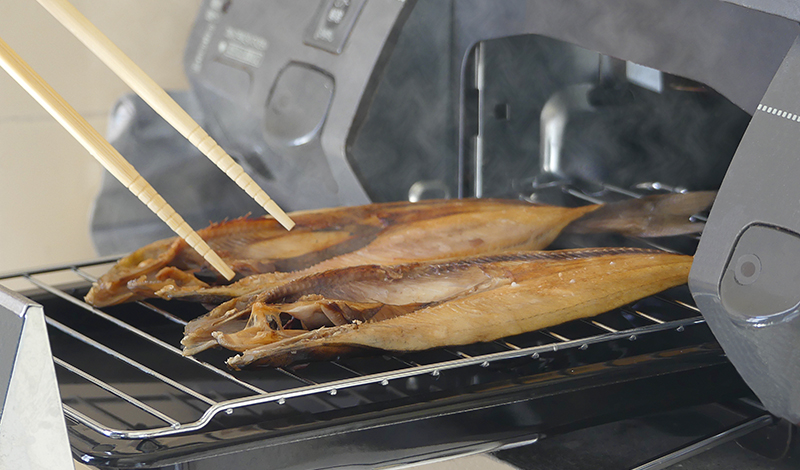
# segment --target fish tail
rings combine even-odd
[[[595,233],[617,233],[630,236],[647,237],[662,237],[701,232],[705,224],[691,220],[692,216],[707,209],[712,205],[716,195],[714,191],[692,192],[649,196],[606,204],[570,223],[564,231],[568,233],[584,234]]]
[[[273,343],[245,350],[227,360],[226,364],[232,369],[237,370],[251,366],[283,367],[298,363],[331,359],[347,356],[370,349],[359,345],[341,344],[329,339],[344,331],[359,326],[351,324],[329,328],[321,328],[293,337],[280,340]]]

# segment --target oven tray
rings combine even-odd
[[[160,467],[193,461],[193,468],[250,467],[265,460],[277,468],[334,468],[342,466],[393,466],[477,452],[494,451],[581,427],[672,408],[731,399],[750,394],[707,328],[685,285],[599,316],[493,342],[398,355],[382,355],[316,363],[301,368],[230,371],[223,364],[229,352],[211,349],[189,359],[180,354],[179,344],[185,322],[205,312],[201,305],[154,300],[98,309],[82,302],[91,280],[107,270],[113,260],[108,259],[0,277],[0,282],[43,305],[74,457],[88,464],[113,468]],[[685,237],[672,243],[696,245],[696,239]],[[567,240],[569,246],[581,245],[581,240]]]

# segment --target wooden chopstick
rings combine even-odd
[[[0,65],[43,107],[116,178],[165,222],[174,231],[199,253],[216,269],[230,281],[235,273],[180,216],[109,142],[105,139],[40,76],[4,41],[0,38]]]
[[[243,189],[272,216],[289,231],[295,224],[291,219],[243,169],[240,165],[235,162],[166,92],[72,5],[66,0],[37,0],[41,5],[87,47],[133,90],[173,127],[177,130]]]

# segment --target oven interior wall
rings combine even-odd
[[[372,200],[378,202],[420,197],[471,196],[514,197],[513,191],[529,186],[541,173],[542,109],[557,94],[578,86],[591,87],[588,108],[565,109],[566,129],[563,152],[564,172],[570,176],[631,188],[640,183],[657,182],[690,190],[717,189],[751,115],[705,85],[646,68],[660,84],[658,90],[632,82],[636,65],[542,35],[516,35],[479,42],[465,58],[454,45],[473,17],[457,4],[419,0],[404,26],[362,126],[354,134],[347,156]],[[465,150],[459,155],[459,138]]]

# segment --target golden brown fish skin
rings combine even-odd
[[[605,205],[585,216],[577,219],[565,228],[565,232],[574,233],[593,233],[606,232],[641,237],[664,237],[702,231],[703,224],[691,220],[687,216],[701,212],[712,205],[716,196],[715,191],[698,191],[684,193],[668,194],[627,200]]]
[[[139,299],[136,293],[126,288],[128,281],[158,271],[167,266],[170,261],[174,259],[180,248],[175,239],[167,239],[158,241],[137,250],[122,259],[107,273],[97,280],[85,298],[88,303],[98,306],[110,305]]]
[[[654,196],[602,206],[595,205],[572,208],[535,205],[520,201],[488,199],[437,200],[414,203],[398,202],[293,213],[297,226],[288,233],[272,218],[242,219],[216,224],[198,232],[237,274],[239,281],[230,286],[179,238],[154,243],[124,258],[95,284],[85,299],[94,305],[103,306],[149,297],[178,298],[215,303],[263,289],[315,272],[362,264],[390,265],[418,261],[440,260],[506,251],[544,249],[562,230],[582,233],[611,231],[640,236],[659,236],[698,231],[702,225],[688,222],[689,216],[703,209],[713,201],[714,192]]]
[[[477,290],[493,288],[499,283],[511,282],[509,267],[521,263],[541,261],[558,262],[587,255],[595,251],[590,249],[571,252],[527,252],[463,258],[456,260],[437,262],[415,263],[393,266],[363,265],[334,269],[290,280],[258,292],[228,300],[205,314],[189,322],[185,329],[186,336],[194,339],[199,335],[208,340],[212,332],[221,324],[249,314],[253,304],[273,304],[277,307],[288,305],[314,295],[328,302],[336,302],[328,299],[343,300],[351,304],[415,305],[419,306],[446,300]],[[365,321],[369,319],[358,316],[358,320]],[[383,314],[388,316],[388,310],[383,309]]]
[[[329,358],[352,350],[371,349],[400,352],[483,342],[532,331],[577,319],[596,315],[686,282],[693,257],[652,251],[611,249],[605,255],[595,250],[596,255],[565,260],[522,263],[513,271],[514,282],[490,290],[482,291],[386,320],[318,329],[296,337],[250,349],[228,360],[229,366],[236,369],[252,365],[283,366],[298,362]]]
[[[128,283],[138,280],[142,286],[149,282],[156,284],[158,271],[169,265],[191,274],[201,273],[219,282],[223,281],[206,262],[180,238],[174,237],[154,242],[123,258],[96,282],[86,297],[86,301],[96,306],[105,306],[153,296],[151,292],[170,284],[162,277],[160,287],[156,285],[137,291],[136,287],[128,291]],[[286,248],[278,242],[288,233],[272,217],[254,219],[242,218],[213,224],[197,232],[223,259],[240,277],[275,270],[274,264],[268,256],[259,256],[258,247],[268,248]],[[341,209],[320,210],[310,213],[294,213],[299,225],[291,233],[302,241],[306,251],[323,250],[332,242],[329,232],[334,232],[337,227],[330,222],[337,219],[340,225],[354,224],[361,215],[361,226],[380,225],[379,221],[368,219],[365,211],[356,209],[351,212]],[[308,235],[316,232],[326,232],[315,239],[309,239]],[[342,229],[343,234],[334,241],[341,242],[348,232]]]
[[[390,267],[371,265],[347,267],[313,274],[256,294],[239,297],[223,303],[206,314],[187,323],[182,343],[188,352],[194,353],[212,346],[214,335],[223,325],[233,321],[239,321],[243,317],[257,315],[256,310],[267,305],[274,311],[283,311],[294,316],[298,305],[316,306],[328,321],[322,324],[310,324],[306,318],[300,318],[304,328],[324,326],[334,326],[355,321],[366,321],[375,316],[381,319],[407,313],[430,303],[443,301],[481,287],[487,288],[505,277],[505,271],[492,276],[492,272],[504,268],[488,265],[492,262],[498,263],[508,258],[506,255],[444,264],[415,263]],[[526,259],[535,257],[526,253]]]
[[[596,210],[598,206],[585,206],[577,208],[532,205],[518,201],[465,200],[461,207],[473,206],[472,210],[447,213],[438,210],[427,219],[420,214],[404,223],[390,225],[361,248],[332,258],[323,259],[306,269],[285,273],[281,272],[260,274],[246,278],[227,286],[196,287],[192,285],[183,288],[178,282],[155,290],[154,295],[168,300],[185,297],[206,302],[210,299],[218,301],[262,291],[316,273],[339,268],[366,264],[391,265],[420,261],[440,261],[479,254],[488,255],[509,251],[542,249],[551,243],[567,224],[587,213]],[[127,286],[132,290],[148,290],[149,286],[133,281]]]
[[[288,233],[272,218],[242,219],[219,223],[197,232],[241,278],[262,272],[299,272],[303,275],[344,266],[363,264],[398,264],[409,261],[443,259],[482,253],[489,254],[514,249],[540,249],[550,243],[566,224],[599,206],[572,208],[535,205],[520,201],[491,199],[464,199],[372,204],[363,206],[292,213],[297,226]],[[124,258],[96,283],[86,297],[86,301],[98,307],[155,296],[155,292],[168,299],[187,295],[196,297],[200,281],[188,283],[185,275],[176,280],[161,270],[169,266],[206,280],[205,284],[219,284],[225,281],[181,240],[175,238],[156,242]],[[246,294],[246,289],[227,295],[231,297]],[[211,291],[210,296],[222,297],[222,293]],[[151,262],[144,258],[145,254],[151,257]]]
[[[275,314],[280,314],[284,309],[284,305],[268,305],[261,303],[257,303],[252,306],[252,310],[246,324],[238,330],[231,328],[212,331],[208,338],[196,338],[192,341],[186,341],[184,354],[188,356],[217,345],[234,351],[241,352],[254,347],[268,344],[307,333],[310,329],[305,325],[305,329],[287,329],[276,327]],[[331,301],[308,302],[309,306],[319,307],[324,315],[328,317],[327,326],[336,326],[364,321],[380,311],[391,310],[390,316],[399,316],[419,308],[419,306],[388,306],[377,303],[368,304],[362,303]],[[294,309],[297,305],[290,305],[285,310],[295,315]]]

